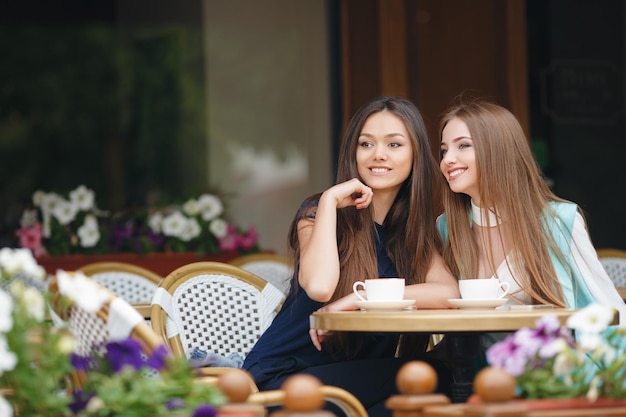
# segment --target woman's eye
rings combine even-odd
[[[367,147],[371,147],[372,145],[371,143],[367,142],[362,142],[358,144],[360,145],[359,146],[367,148]]]
[[[403,146],[399,143],[397,143],[393,142],[395,143],[390,143],[389,146],[393,148],[397,148]]]
[[[459,149],[462,149],[471,147],[471,144],[467,143],[462,143],[459,145]]]
[[[447,149],[440,149],[440,158],[443,158],[447,152]]]

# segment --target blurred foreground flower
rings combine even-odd
[[[568,319],[566,328],[561,327],[556,316],[547,314],[537,321],[537,327],[533,329],[523,328],[490,347],[487,352],[487,361],[492,367],[502,368],[517,379],[519,395],[524,398],[568,398],[585,397],[594,402],[598,397],[623,398],[626,394],[626,327],[610,326],[615,312],[610,308],[595,304],[591,304],[573,315]]]

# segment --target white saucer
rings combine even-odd
[[[509,300],[506,298],[498,298],[496,299],[448,299],[449,303],[456,307],[460,309],[494,309],[506,303]]]
[[[403,300],[399,301],[356,301],[355,304],[362,310],[394,311],[401,310],[414,306],[416,300]]]

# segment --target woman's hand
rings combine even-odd
[[[351,293],[317,310],[319,312],[346,311],[356,310],[356,306],[355,302],[357,298],[355,294]],[[321,351],[323,342],[334,333],[331,331],[316,329],[310,329],[309,333],[313,344],[319,352]]]
[[[358,209],[362,209],[366,208],[371,204],[373,196],[373,190],[354,177],[353,179],[335,185],[324,192],[322,198],[326,197],[333,198],[335,202],[336,208],[342,208],[350,206],[354,206]]]

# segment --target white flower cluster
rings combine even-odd
[[[39,322],[43,321],[45,313],[45,301],[41,293],[36,288],[26,287],[19,281],[9,282],[8,291],[0,289],[0,376],[5,372],[12,371],[17,366],[18,356],[11,350],[8,342],[7,335],[13,328],[13,312],[16,307],[14,300],[25,306],[25,314]],[[0,282],[7,281],[17,274],[27,274],[29,277],[43,281],[45,277],[45,270],[37,264],[29,249],[19,249],[1,248],[0,253]],[[0,416],[11,416],[13,407],[0,395]]]
[[[51,228],[50,223],[52,216],[62,225],[67,225],[74,221],[81,211],[90,212],[90,214],[86,215],[83,223],[77,230],[80,245],[83,247],[94,247],[100,240],[100,233],[97,219],[95,215],[95,192],[80,184],[75,190],[71,191],[69,200],[54,192],[46,193],[40,190],[36,191],[33,195],[33,202],[35,206],[40,208],[43,218],[43,237],[51,237]],[[36,220],[36,214],[31,212],[25,212],[22,221],[22,228]]]
[[[24,273],[34,278],[43,280],[46,276],[44,268],[39,265],[34,258],[30,250],[26,249],[20,249],[2,248],[0,251],[0,282],[13,276],[19,273]]]
[[[66,297],[82,309],[90,313],[96,313],[104,304],[109,298],[109,293],[95,281],[85,275],[79,271],[74,272],[70,274],[62,270],[58,270],[56,275],[60,294]]]
[[[183,204],[182,209],[174,209],[165,214],[159,211],[151,215],[149,219],[149,226],[153,232],[159,234],[161,233],[166,236],[179,238],[181,240],[187,242],[199,236],[202,230],[201,222],[208,225],[210,231],[216,238],[224,238],[228,233],[228,223],[223,219],[219,217],[223,212],[223,205],[221,201],[217,196],[209,194],[203,194],[197,199],[189,199]]]

